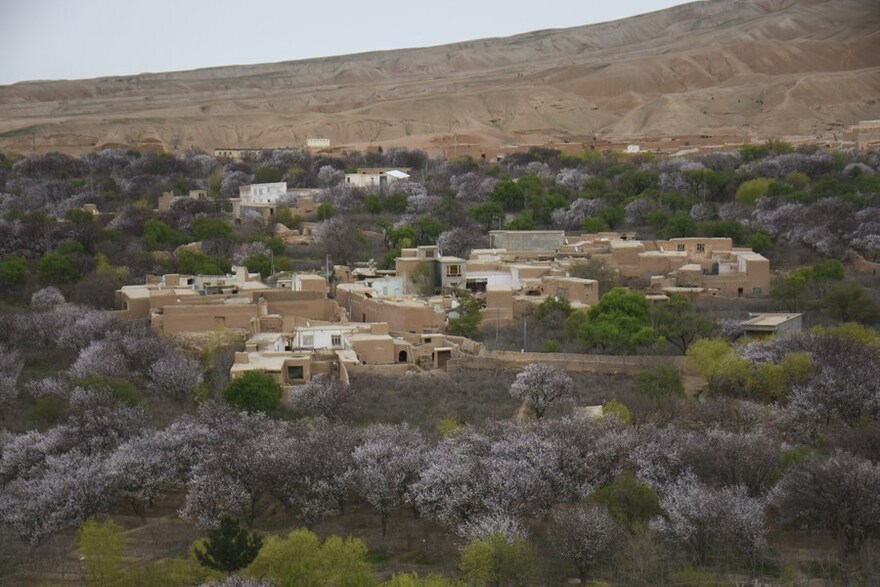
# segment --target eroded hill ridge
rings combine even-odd
[[[394,145],[466,153],[469,145],[493,146],[557,143],[624,142],[710,135],[720,143],[780,137],[800,137],[806,140],[835,140],[858,121],[880,118],[880,13],[875,0],[710,0],[607,23],[423,48],[368,53],[289,62],[70,81],[29,82],[0,87],[0,149],[22,152],[56,150],[76,153],[109,147],[160,147],[165,149],[300,146],[313,137],[328,138],[333,146]]]

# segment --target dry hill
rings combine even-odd
[[[0,87],[0,149],[22,151],[56,149],[74,153],[114,146],[185,148],[301,146],[309,136],[329,138],[334,145],[364,146],[371,143],[438,149],[450,144],[539,144],[549,141],[634,140],[673,136],[710,135],[729,138],[798,136],[830,138],[858,120],[880,118],[880,7],[875,0],[709,0],[608,23],[424,48],[368,53],[282,63],[71,81],[29,82]]]

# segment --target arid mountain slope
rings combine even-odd
[[[161,146],[165,148],[265,147],[302,145],[308,137],[329,138],[334,145],[397,145],[437,149],[452,142],[491,145],[590,140],[593,136],[614,140],[708,134],[731,137],[830,136],[861,120],[880,118],[880,9],[875,0],[709,0],[609,23],[434,47],[369,53],[282,63],[72,81],[30,82],[0,87],[0,149],[85,151],[108,146]]]

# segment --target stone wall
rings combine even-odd
[[[577,372],[636,375],[642,369],[671,364],[683,371],[686,365],[686,359],[682,356],[619,356],[560,353],[543,353],[504,351],[485,351],[478,356],[461,356],[450,360],[447,366],[448,372],[468,370],[505,370],[518,371],[528,364],[537,362],[549,364],[570,372]]]

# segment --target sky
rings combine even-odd
[[[574,0],[444,0],[437,2],[403,1],[307,0],[0,0],[0,86],[27,80],[75,79],[194,69],[215,66],[276,62],[379,50],[429,46],[488,37],[506,36],[541,29],[570,27],[624,18],[681,4],[682,0],[617,0],[613,2]]]

